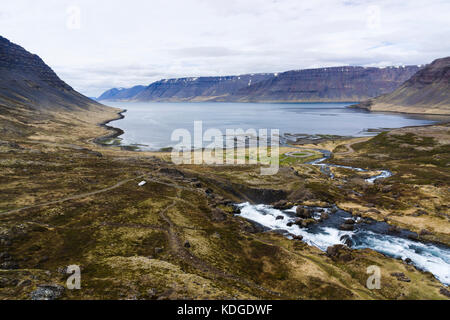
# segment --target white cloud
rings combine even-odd
[[[112,87],[127,87],[138,84],[148,84],[161,78],[208,75],[224,75],[263,72],[274,72],[320,66],[353,65],[424,64],[450,53],[450,24],[447,19],[450,14],[450,2],[445,0],[378,1],[338,0],[301,1],[297,0],[234,0],[222,1],[200,0],[95,0],[15,0],[2,3],[0,7],[0,25],[1,35],[39,55],[69,84],[89,96],[95,96]],[[80,20],[72,15],[76,6],[80,8]]]

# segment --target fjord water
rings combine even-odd
[[[281,134],[289,133],[294,134],[320,134],[350,136],[363,136],[370,135],[367,129],[392,128],[429,124],[438,118],[397,114],[372,113],[361,110],[345,108],[354,103],[292,103],[288,104],[274,103],[150,103],[108,102],[107,105],[127,110],[125,118],[111,123],[114,127],[122,129],[125,133],[121,136],[122,144],[127,145],[137,144],[142,145],[141,149],[154,150],[174,145],[178,142],[170,141],[173,130],[180,128],[186,129],[193,133],[194,121],[203,121],[203,129],[216,128],[225,133],[225,129],[279,129]]]

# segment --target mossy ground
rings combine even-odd
[[[277,175],[261,177],[258,166],[175,166],[168,162],[168,154],[137,153],[110,148],[100,148],[77,139],[64,141],[33,141],[28,138],[15,138],[16,147],[3,145],[0,149],[0,212],[32,207],[0,215],[1,252],[7,252],[18,265],[16,270],[0,270],[0,299],[29,299],[31,293],[38,285],[50,283],[65,285],[64,267],[75,264],[82,267],[82,290],[65,290],[62,299],[282,299],[445,299],[438,291],[443,286],[431,276],[403,263],[369,250],[352,251],[353,260],[346,262],[333,261],[318,249],[273,233],[259,233],[247,220],[234,216],[227,202],[256,201],[271,202],[281,196],[297,203],[336,203],[350,206],[356,211],[366,209],[369,202],[391,221],[412,228],[430,228],[435,239],[445,243],[448,235],[448,200],[445,160],[449,150],[444,146],[435,146],[431,140],[406,137],[392,142],[383,135],[355,147],[358,153],[336,161],[374,168],[388,168],[397,173],[394,177],[372,186],[361,183],[360,177],[351,177],[346,184],[342,179],[330,180],[318,168],[304,164],[304,159],[283,163]],[[382,289],[370,290],[366,288],[367,267],[371,265],[379,265],[382,271]],[[392,155],[400,144],[434,148],[411,158],[405,150]],[[412,208],[426,210],[428,214],[411,222],[406,219]],[[394,272],[402,272],[412,280],[408,283],[400,282],[390,275]],[[429,182],[422,170],[436,176]],[[387,155],[382,161],[371,154],[375,153]],[[342,171],[342,177],[348,178],[354,173]],[[138,182],[146,180],[146,185],[139,187]]]

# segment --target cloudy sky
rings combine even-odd
[[[43,58],[63,79],[76,89],[89,96],[95,96],[112,87],[128,87],[139,84],[148,84],[159,79],[189,76],[228,75],[263,72],[275,72],[313,67],[351,65],[378,66],[428,63],[437,58],[450,55],[450,0],[372,1],[354,0],[127,0],[17,0],[0,2],[0,34]]]

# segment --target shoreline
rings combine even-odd
[[[92,142],[103,147],[109,147],[112,145],[105,144],[104,141],[108,139],[113,139],[118,137],[124,134],[125,132],[121,129],[108,125],[112,122],[126,118],[125,117],[124,113],[128,112],[125,108],[121,110],[117,112],[117,117],[115,118],[98,123],[98,126],[104,128],[108,131],[113,131],[110,133],[99,137],[93,138]]]
[[[150,152],[165,153],[164,148],[157,150],[148,150],[134,149],[127,145],[122,145],[106,144],[104,140],[114,139],[119,137],[125,133],[122,129],[108,125],[112,122],[126,118],[124,114],[129,110],[123,109],[117,113],[117,117],[109,120],[104,121],[98,124],[98,126],[102,127],[109,131],[113,132],[90,140],[94,143],[102,147],[118,147],[127,151],[140,152]],[[438,125],[443,125],[450,124],[450,115],[442,114],[432,114],[414,113],[390,111],[372,111],[367,108],[361,107],[358,105],[351,105],[344,108],[363,110],[375,114],[379,113],[396,114],[401,114],[415,116],[437,116],[448,117],[449,119],[440,121],[436,119],[434,124],[426,124],[415,126],[406,126],[395,128],[390,128],[368,129],[369,130],[373,130],[374,135],[369,137],[374,137],[383,132],[388,132],[394,130],[406,128],[413,128],[430,127]],[[290,143],[295,146],[299,146],[311,144],[318,144],[333,140],[344,140],[361,138],[354,136],[335,136],[332,138],[322,138],[317,140],[306,138],[300,140],[300,141]],[[300,102],[289,102],[297,105]],[[320,134],[311,134],[311,136],[318,135],[322,135]],[[222,102],[214,102],[217,103],[224,103]],[[265,102],[261,103],[265,105]]]
[[[354,105],[350,105],[345,108],[352,109],[354,109],[366,111],[372,113],[380,113],[395,114],[399,114],[415,116],[436,116],[449,117],[450,119],[450,114],[442,113],[429,113],[413,112],[399,111],[379,110],[371,110],[371,106],[365,106],[360,104],[356,104]]]

